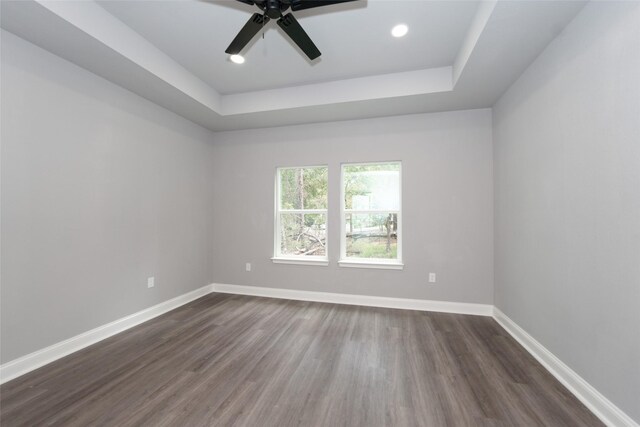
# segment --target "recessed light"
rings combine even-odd
[[[402,37],[407,34],[408,30],[408,29],[407,25],[403,24],[399,24],[395,26],[392,28],[391,33],[394,37]]]
[[[243,56],[235,54],[236,55],[231,55],[230,58],[231,61],[237,64],[241,64],[245,62],[245,60]]]

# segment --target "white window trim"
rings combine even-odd
[[[389,269],[402,270],[404,266],[402,258],[402,162],[398,160],[392,160],[388,161],[355,163],[341,163],[340,176],[340,234],[340,258],[337,264],[341,267]],[[347,166],[362,166],[371,165],[388,164],[396,162],[399,166],[400,177],[399,178],[399,210],[364,210],[346,209],[345,205],[344,182],[344,168]],[[371,258],[355,258],[346,256],[346,232],[345,213],[396,213],[398,217],[397,236],[397,259]]]
[[[358,268],[381,269],[399,270],[403,270],[404,264],[396,260],[375,259],[359,258],[348,258],[348,260],[340,260],[338,263],[340,267]]]
[[[328,266],[329,262],[329,231],[328,198],[329,190],[327,181],[327,209],[280,209],[280,190],[281,186],[280,179],[280,170],[289,169],[302,169],[325,168],[329,169],[328,165],[314,165],[312,166],[289,166],[277,167],[275,175],[274,226],[274,247],[273,256],[271,259],[273,263],[280,264],[313,265],[318,266]],[[325,256],[304,256],[282,255],[280,252],[281,248],[280,217],[280,213],[291,213],[324,214],[326,219],[326,228],[325,232],[327,236],[325,247]]]
[[[284,264],[305,265],[326,266],[330,265],[328,259],[324,259],[324,257],[319,257],[323,259],[307,259],[300,257],[272,257],[271,259],[274,264]]]

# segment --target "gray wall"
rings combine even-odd
[[[2,211],[1,306],[2,362],[8,361],[210,283],[212,250],[211,230],[213,211],[211,185],[211,133],[139,97],[3,31],[2,35],[1,176]],[[156,276],[156,288],[147,289],[146,276]]]
[[[330,292],[492,304],[493,295],[493,268],[492,143],[491,110],[481,110],[408,116],[222,133],[216,133],[214,197],[219,208],[214,224],[215,241],[213,262],[215,282],[242,285],[250,285]],[[336,262],[339,256],[339,200],[340,162],[401,160],[403,173],[403,259],[405,266],[403,271],[360,269],[338,267]],[[270,258],[273,253],[274,182],[276,167],[329,164],[329,225],[330,267],[273,264]],[[428,272],[437,272],[438,284],[427,284]],[[253,264],[253,271],[245,272],[245,261]]]
[[[494,110],[495,172],[496,274],[495,303],[500,309],[629,415],[640,421],[640,180],[640,2],[589,4],[497,103]]]

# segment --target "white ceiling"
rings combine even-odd
[[[273,20],[265,26],[264,39],[259,36],[243,52],[247,62],[240,66],[229,61],[224,51],[257,7],[229,0],[212,2],[185,0],[181,1],[98,1],[102,7],[147,39],[221,94],[245,92],[350,78],[452,65],[479,3],[468,1],[416,1],[364,0],[302,11],[294,14],[323,54],[317,61],[311,61],[291,42]],[[398,39],[390,36],[391,27],[399,23],[406,23],[411,29],[407,36]]]
[[[263,39],[258,37],[243,52],[247,61],[242,66],[231,63],[224,51],[244,23],[257,8],[234,1],[170,0],[156,1],[93,1],[1,0],[1,23],[3,28],[195,122],[215,131],[416,113],[490,107],[546,46],[584,6],[585,1],[489,0],[481,2],[403,0],[364,0],[294,13],[324,55],[311,63],[271,21]],[[405,38],[395,39],[389,35],[390,27],[399,22],[407,23],[411,29]]]

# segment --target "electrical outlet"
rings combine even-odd
[[[245,267],[247,272],[250,272],[252,268],[251,263],[246,263],[246,266]]]
[[[429,283],[436,283],[436,273],[429,273],[429,275],[428,279]]]
[[[147,282],[147,287],[150,288],[154,287],[155,285],[155,278],[153,277],[148,277]]]

